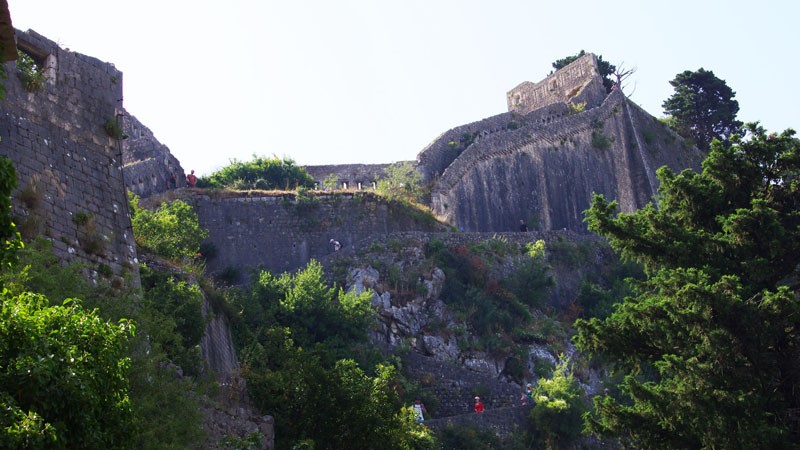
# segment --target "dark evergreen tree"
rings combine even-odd
[[[696,145],[703,150],[708,150],[713,139],[728,140],[730,136],[739,132],[743,124],[736,119],[739,108],[738,102],[734,100],[735,92],[722,80],[716,77],[713,72],[701,68],[695,72],[687,70],[677,75],[670,83],[675,88],[675,93],[663,103],[665,113],[674,118],[674,125],[682,136],[693,139]]]
[[[611,245],[627,259],[644,264],[648,279],[635,285],[635,296],[625,299],[606,320],[577,321],[577,346],[583,351],[610,359],[625,376],[618,396],[598,396],[587,425],[596,433],[615,435],[634,442],[636,448],[796,448],[800,399],[800,306],[798,301],[800,250],[800,144],[791,129],[779,135],[767,135],[761,127],[751,123],[747,139],[734,137],[731,147],[715,141],[700,173],[685,171],[677,175],[665,168],[660,169],[659,207],[649,205],[636,213],[615,215],[616,204],[596,195],[586,217],[590,229],[608,238]]]

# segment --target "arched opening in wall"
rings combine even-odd
[[[374,180],[372,183],[372,189],[376,189],[377,188],[377,184]]]
[[[151,182],[153,187],[156,187],[157,185],[157,177],[155,175],[151,175]]]
[[[318,190],[319,188],[320,183],[317,180],[314,185],[314,190]]]
[[[342,188],[343,190],[347,190],[348,186],[347,182],[342,182]]]
[[[360,182],[358,182],[357,187],[358,190],[362,190],[362,183]]]

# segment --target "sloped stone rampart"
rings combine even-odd
[[[123,170],[127,189],[143,198],[175,188],[185,187],[185,172],[177,158],[172,155],[168,147],[157,140],[150,129],[145,126],[135,117],[126,112],[124,130],[126,138],[123,142]],[[171,182],[171,175],[174,171],[176,184]]]
[[[668,129],[625,99],[621,91],[614,91],[601,106],[582,113],[563,117],[549,124],[533,123],[512,131],[488,136],[471,146],[450,165],[435,185],[432,194],[432,207],[435,212],[460,229],[468,231],[510,231],[516,229],[521,218],[533,229],[565,229],[584,232],[583,211],[588,208],[593,193],[600,193],[619,202],[622,211],[629,212],[645,205],[655,194],[646,167],[657,168],[666,165],[676,170],[698,167],[703,155],[695,149],[688,148]],[[640,151],[637,142],[645,142],[646,148]],[[637,133],[645,136],[637,139]]]
[[[122,144],[120,139],[109,137],[104,128],[106,121],[118,121],[122,112],[122,74],[111,64],[61,48],[55,43],[33,31],[16,31],[19,47],[33,56],[45,69],[46,81],[41,92],[28,92],[20,79],[14,62],[7,63],[6,99],[0,103],[0,153],[13,161],[18,174],[19,186],[13,195],[14,214],[19,229],[29,237],[42,233],[52,241],[56,256],[65,261],[84,261],[93,269],[107,274],[108,267],[122,281],[122,274],[129,273],[138,280],[137,261],[122,170]]]

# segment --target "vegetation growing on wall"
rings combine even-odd
[[[430,241],[426,248],[426,256],[432,259],[433,263],[444,271],[446,281],[441,297],[451,310],[469,325],[471,331],[480,339],[476,342],[464,342],[464,347],[481,349],[497,355],[508,355],[509,349],[513,348],[515,339],[525,340],[531,334],[527,332],[532,322],[531,308],[541,307],[547,291],[554,283],[542,256],[533,251],[524,251],[517,246],[499,238],[489,242],[468,246],[461,245],[451,248],[436,240]],[[518,266],[512,273],[505,275],[489,269],[500,259],[512,255],[518,260]]]
[[[377,193],[391,199],[404,201],[410,203],[420,203],[428,191],[422,184],[422,177],[411,162],[401,162],[389,166],[384,169],[386,176],[378,181],[377,188]]]
[[[202,177],[198,180],[197,187],[242,190],[294,190],[301,187],[310,188],[315,187],[315,180],[302,167],[296,166],[292,159],[274,157],[270,158],[253,155],[253,160],[247,161],[231,160],[230,164],[207,177]]]
[[[190,261],[198,256],[200,244],[208,236],[208,231],[200,228],[197,215],[191,206],[180,200],[176,200],[170,203],[164,202],[154,211],[139,207],[139,197],[129,193],[129,202],[135,241],[140,246],[162,257],[175,260]]]
[[[45,78],[43,69],[39,67],[35,60],[29,55],[23,51],[19,50],[18,51],[16,64],[18,76],[28,92],[38,92],[44,90]]]

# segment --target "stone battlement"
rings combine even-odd
[[[590,53],[581,57],[537,83],[523,82],[508,92],[507,97],[508,110],[522,114],[526,114],[546,106],[558,103],[564,104],[571,103],[575,104],[586,102],[586,107],[591,108],[599,105],[607,95],[598,68],[597,57]]]

